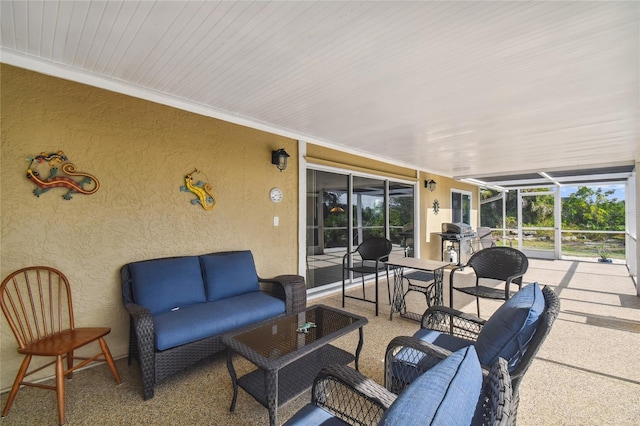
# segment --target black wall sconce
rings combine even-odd
[[[436,181],[432,179],[430,179],[424,181],[424,187],[429,189],[430,192],[433,192],[436,188]]]
[[[287,159],[291,156],[282,148],[280,149],[275,151],[272,151],[272,164],[276,165],[277,168],[281,171],[283,171],[287,166]]]

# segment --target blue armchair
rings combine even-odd
[[[510,379],[506,362],[501,359],[495,363],[485,380],[474,348],[470,346],[451,354],[417,379],[398,396],[351,368],[342,366],[334,366],[324,369],[315,379],[312,392],[312,401],[296,413],[285,425],[289,426],[308,425],[401,425],[413,424],[490,425],[510,425],[511,399]]]
[[[559,312],[559,301],[557,296],[548,286],[541,290],[536,282],[524,287],[505,303],[487,320],[476,317],[444,306],[431,306],[422,317],[421,328],[412,336],[400,336],[393,339],[388,345],[385,360],[385,387],[398,395],[410,384],[445,357],[462,348],[471,346],[475,347],[485,375],[498,358],[506,359],[512,382],[513,396],[512,416],[516,417],[519,398],[519,384],[537,352],[548,334]]]

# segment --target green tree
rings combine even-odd
[[[625,221],[625,205],[624,200],[618,200],[614,197],[615,191],[583,186],[574,193],[562,200],[562,227],[567,230],[576,229],[624,231]],[[523,224],[527,226],[552,226],[554,202],[552,195],[541,195],[534,198],[525,197],[522,208]],[[481,214],[481,225],[498,228],[502,227],[502,202],[499,200],[495,202],[482,205]],[[506,220],[508,229],[517,227],[517,191],[510,191],[505,195],[507,216]],[[481,199],[486,200],[498,195],[496,191],[484,190],[481,193]]]
[[[554,195],[537,195],[533,196],[523,197],[522,214],[522,218],[523,226],[540,227],[552,227],[554,223]],[[529,191],[529,193],[533,193],[543,191],[548,191],[545,189],[540,189],[538,190]]]
[[[607,190],[605,191],[601,188],[594,189],[591,187],[579,187],[577,191],[565,199],[563,199],[562,208],[562,225],[564,229],[610,230],[613,231],[624,231],[625,221],[625,202],[612,197],[616,190]]]

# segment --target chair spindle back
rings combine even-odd
[[[53,268],[44,266],[35,266],[18,270],[6,277],[0,286],[0,304],[3,312],[18,342],[19,348],[24,348],[31,343],[66,329],[74,329],[74,324],[70,288],[68,280],[61,272]]]

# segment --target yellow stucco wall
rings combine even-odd
[[[452,190],[471,192],[472,200],[471,220],[474,230],[478,221],[478,190],[475,186],[463,183],[450,178],[423,172],[420,174],[421,188],[420,208],[421,232],[421,257],[430,259],[441,260],[441,238],[435,233],[440,233],[442,228],[442,223],[452,222],[451,197]],[[423,181],[431,179],[436,180],[436,189],[432,192],[424,188]],[[433,203],[436,199],[439,203],[439,210],[437,214],[433,211]]]
[[[71,280],[77,326],[108,326],[113,329],[107,340],[115,357],[126,355],[128,338],[128,317],[121,304],[119,268],[127,262],[158,257],[197,254],[226,250],[249,249],[253,252],[258,273],[264,277],[297,272],[297,144],[294,140],[76,83],[43,75],[2,64],[1,69],[1,149],[0,178],[1,224],[0,242],[1,250],[0,277],[4,277],[14,270],[29,265],[42,264],[61,269]],[[74,195],[70,201],[62,199],[65,189],[54,189],[37,198],[32,192],[35,187],[26,177],[27,157],[62,150],[79,170],[95,175],[102,186],[95,195]],[[4,318],[0,322],[0,390],[10,388],[21,360],[12,334]],[[190,203],[193,195],[179,190],[184,178],[195,166],[203,173],[195,176],[212,184],[218,205],[210,212]],[[291,154],[289,168],[282,173],[270,163],[272,150],[283,147]],[[269,201],[269,190],[276,185],[284,191],[284,199],[279,205]],[[279,216],[281,226],[273,227],[273,216]],[[48,176],[48,167],[42,167],[43,177]]]
[[[128,316],[121,304],[119,268],[127,262],[158,257],[199,254],[216,251],[250,249],[253,253],[259,275],[265,277],[297,272],[298,238],[298,205],[297,142],[291,139],[138,99],[1,64],[0,69],[1,108],[0,209],[0,278],[24,266],[42,264],[61,269],[71,280],[77,326],[108,326],[113,329],[107,340],[115,357],[126,356],[128,337]],[[431,234],[440,231],[440,223],[451,221],[450,188],[472,191],[473,223],[477,218],[477,189],[454,180],[309,144],[306,155],[320,161],[332,161],[348,168],[408,180],[418,179],[420,195],[420,244],[423,258],[440,259],[440,240]],[[27,157],[62,150],[78,169],[96,176],[102,185],[95,195],[74,195],[72,200],[63,200],[64,189],[54,189],[38,197],[33,194],[34,184],[26,179]],[[0,390],[10,387],[22,358],[17,352],[14,338],[4,318],[0,322]],[[212,184],[218,204],[211,212],[191,204],[192,194],[180,191],[184,176],[195,168],[201,171],[196,177]],[[291,156],[288,169],[281,173],[270,162],[271,151],[283,147]],[[284,200],[278,204],[271,203],[268,193],[275,185],[284,191]],[[421,182],[431,178],[438,182],[436,191],[430,193]],[[436,197],[440,203],[440,214],[433,215],[432,204]],[[280,227],[273,227],[273,216],[279,216]],[[48,175],[48,167],[39,166],[44,178]]]
[[[307,161],[311,163],[315,163],[347,168],[351,170],[372,173],[382,176],[387,176],[410,180],[416,180],[417,172],[413,169],[408,168],[366,158],[364,157],[338,151],[334,149],[318,145],[307,144]]]

